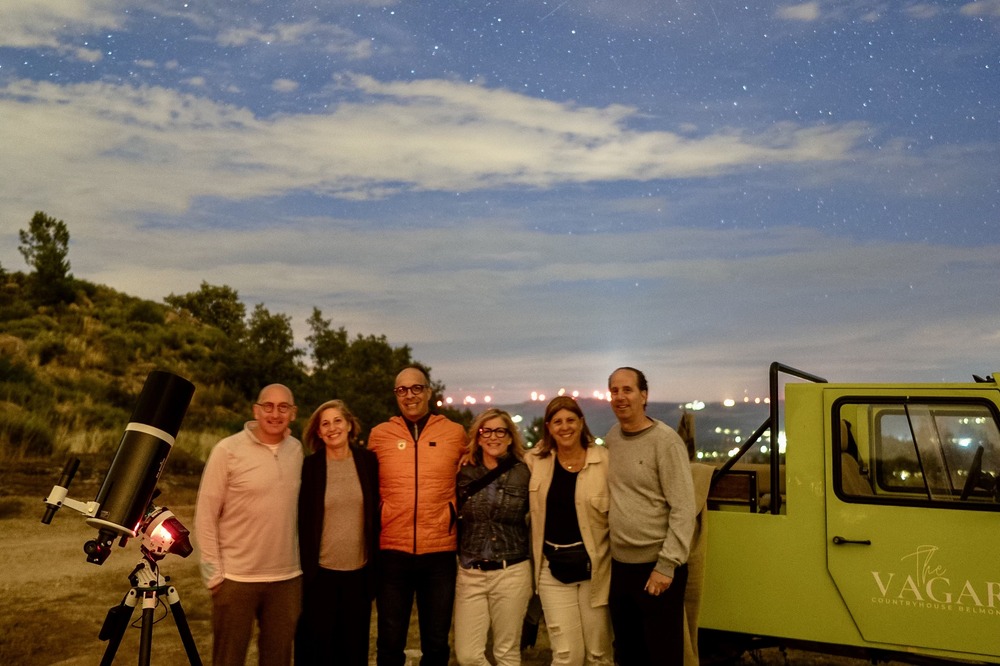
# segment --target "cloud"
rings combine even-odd
[[[395,191],[465,191],[496,187],[548,188],[561,184],[705,177],[771,164],[831,163],[849,159],[868,130],[859,124],[813,126],[779,123],[763,134],[727,129],[700,136],[629,129],[635,110],[617,105],[599,108],[539,100],[507,91],[443,81],[381,83],[367,76],[341,81],[365,101],[336,104],[330,113],[257,118],[249,110],[158,87],[89,83],[68,85],[15,81],[0,89],[0,139],[6,154],[2,172],[8,205],[33,210],[37,201],[56,202],[71,210],[103,215],[151,210],[179,213],[201,196],[244,200],[312,190],[326,196],[354,199],[385,196]]]
[[[281,78],[283,79],[277,79],[272,82],[271,89],[277,92],[287,93],[296,91],[299,87],[298,82],[288,79]]]
[[[529,218],[514,222],[485,215],[455,228],[375,228],[357,220],[334,218],[286,219],[266,227],[163,229],[118,230],[114,244],[92,235],[73,243],[71,253],[76,273],[152,299],[197,289],[202,280],[235,287],[244,298],[292,316],[299,340],[305,339],[305,320],[314,305],[353,334],[386,334],[393,344],[412,344],[416,357],[434,366],[436,375],[452,387],[481,387],[486,380],[508,395],[525,396],[538,377],[557,377],[576,388],[599,388],[609,369],[625,362],[644,366],[657,377],[662,397],[720,396],[727,386],[763,382],[768,362],[779,360],[840,380],[883,380],[891,369],[927,376],[954,371],[992,345],[998,333],[994,312],[962,306],[968,294],[1000,279],[995,259],[1000,245],[960,248],[920,243],[867,244],[796,226],[744,231],[679,226],[633,233],[559,235],[529,228]]]
[[[788,20],[801,21],[814,21],[819,19],[821,15],[820,6],[819,2],[808,2],[794,5],[785,5],[778,8],[775,13],[776,18]]]
[[[65,55],[74,55],[85,61],[94,61],[97,50],[68,45],[65,41],[76,35],[118,29],[123,25],[122,1],[118,0],[4,0],[0,5],[0,47],[27,48],[48,48],[57,49]]]
[[[333,24],[324,23],[317,20],[298,22],[279,22],[267,27],[256,25],[249,27],[227,28],[218,33],[215,40],[222,47],[241,47],[256,43],[279,45],[308,46],[322,52],[334,53],[346,56],[350,60],[363,60],[372,56],[371,40],[359,36],[349,30]]]
[[[967,3],[962,5],[960,9],[960,13],[967,16],[980,16],[1000,18],[1000,0],[978,0],[975,2]]]

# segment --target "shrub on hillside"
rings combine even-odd
[[[54,435],[49,424],[36,415],[15,409],[5,409],[0,412],[0,449],[5,457],[15,458],[26,457],[42,457],[51,455],[54,448]]]
[[[135,322],[158,325],[163,325],[165,321],[165,308],[159,304],[146,300],[140,300],[131,306],[128,313],[128,318],[131,322]]]
[[[0,355],[0,379],[3,383],[18,384],[32,384],[35,380],[35,375],[32,369],[22,359],[16,359],[12,356],[4,355]]]
[[[0,306],[0,322],[4,322],[28,319],[34,314],[34,310],[27,301],[11,299],[7,302],[3,302]]]
[[[68,350],[64,340],[53,333],[46,331],[37,337],[30,346],[31,351],[37,356],[39,365],[43,366],[48,364],[67,354]]]

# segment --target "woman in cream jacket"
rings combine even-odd
[[[613,665],[612,632],[607,603],[610,580],[610,547],[608,521],[609,499],[607,480],[607,450],[595,445],[579,405],[569,396],[560,396],[549,403],[544,416],[545,428],[541,442],[524,458],[530,469],[529,498],[535,582],[542,604],[555,665]],[[574,582],[561,582],[551,572],[547,559],[555,544],[564,547],[582,542],[590,561],[590,577]]]

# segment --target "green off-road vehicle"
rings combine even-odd
[[[959,384],[837,384],[776,363],[770,369],[770,417],[715,474],[709,498],[707,557],[701,611],[701,663],[720,662],[750,648],[777,645],[865,657],[874,661],[1000,663],[1000,427],[1000,389],[994,376]],[[768,464],[749,464],[740,459],[760,443],[766,432],[771,436]]]

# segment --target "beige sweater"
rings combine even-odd
[[[200,564],[203,581],[212,590],[225,579],[243,582],[273,582],[291,579],[301,574],[296,531],[298,499],[304,450],[299,440],[286,433],[285,439],[273,449],[261,443],[255,435],[256,422],[250,421],[241,432],[221,440],[211,451],[199,487],[195,517],[195,540],[200,552]]]

